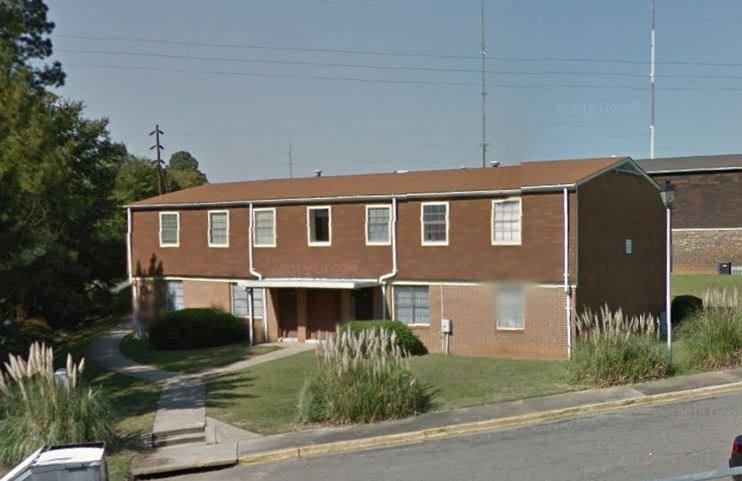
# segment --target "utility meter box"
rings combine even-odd
[[[0,481],[108,481],[108,473],[105,452],[105,447],[103,443],[90,443],[88,444],[64,445],[41,448],[27,458],[4,477]]]
[[[445,334],[451,334],[452,332],[452,323],[450,319],[442,319],[441,322],[441,332]]]

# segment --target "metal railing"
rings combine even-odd
[[[676,476],[674,477],[657,479],[653,481],[702,481],[729,478],[732,476],[742,475],[742,466],[738,467],[693,474]]]

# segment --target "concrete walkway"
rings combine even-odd
[[[138,363],[123,355],[119,348],[120,341],[131,332],[130,320],[125,319],[119,326],[92,341],[87,350],[86,356],[109,370],[153,382],[163,383],[163,388],[158,405],[153,428],[155,447],[194,442],[205,442],[210,437],[214,440],[223,439],[251,438],[255,434],[218,422],[212,422],[213,428],[207,434],[207,420],[205,410],[205,379],[220,374],[247,368],[314,349],[314,344],[298,343],[275,343],[282,348],[265,354],[192,374],[185,374],[161,370],[154,367]]]

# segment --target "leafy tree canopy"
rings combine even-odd
[[[186,151],[178,151],[171,155],[166,171],[175,184],[174,190],[189,188],[204,184],[208,182],[206,174],[199,170],[199,162],[193,155]]]

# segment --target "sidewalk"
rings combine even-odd
[[[134,476],[161,475],[191,469],[232,466],[241,463],[248,464],[354,451],[421,442],[431,439],[509,428],[565,419],[579,415],[611,411],[636,406],[654,405],[742,391],[742,369],[698,374],[639,384],[602,389],[589,390],[448,411],[431,412],[412,418],[369,425],[334,428],[325,428],[260,437],[254,436],[218,444],[195,446],[175,446],[161,449],[136,464],[131,471]]]
[[[281,349],[227,365],[213,368],[192,374],[186,374],[161,370],[154,367],[138,363],[123,355],[119,348],[120,341],[131,332],[130,320],[125,319],[117,327],[92,341],[86,352],[88,358],[115,372],[163,384],[153,427],[153,435],[155,446],[164,446],[170,444],[191,442],[204,443],[207,438],[207,422],[205,410],[205,378],[223,373],[242,369],[290,356],[314,348],[313,344],[281,343]],[[220,425],[220,431],[229,431],[226,427]],[[245,436],[249,437],[251,433],[245,432]]]

